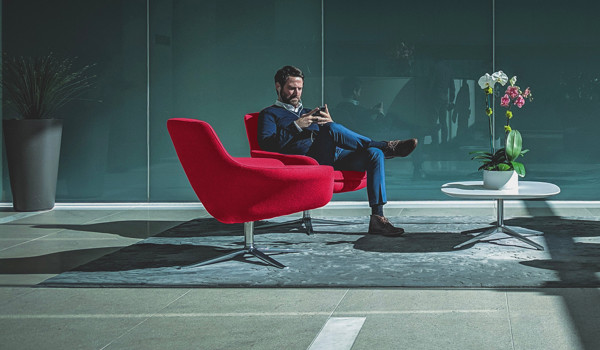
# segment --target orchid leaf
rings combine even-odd
[[[517,130],[511,130],[508,135],[506,141],[506,147],[505,151],[507,160],[512,161],[516,160],[521,153],[522,145],[522,138],[520,132]]]
[[[508,166],[510,165],[504,163],[500,163],[499,165],[498,163],[498,167],[497,165],[499,171],[507,171],[511,170],[511,166]]]
[[[514,169],[520,177],[524,177],[526,173],[524,165],[522,163],[514,161],[512,161],[511,164]]]

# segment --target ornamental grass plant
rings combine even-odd
[[[57,110],[80,95],[88,88],[92,86],[95,76],[86,74],[93,65],[87,65],[79,69],[73,67],[74,59],[60,59],[51,54],[42,57],[32,58],[3,56],[2,77],[3,96],[6,102],[17,114],[17,119],[47,119],[52,118]]]

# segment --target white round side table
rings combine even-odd
[[[512,226],[508,226],[504,224],[504,200],[509,199],[520,200],[545,198],[560,193],[560,187],[551,183],[527,181],[519,181],[519,185],[517,189],[511,190],[492,190],[483,187],[483,181],[463,181],[444,184],[441,189],[443,193],[450,196],[463,199],[492,200],[496,200],[497,204],[497,220],[494,226],[483,228],[474,232],[483,231],[483,232],[469,240],[454,247],[456,249],[479,241],[496,233],[504,233],[533,246],[539,250],[545,250],[542,246],[523,236],[522,233],[542,235],[543,232]]]

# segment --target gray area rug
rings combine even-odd
[[[184,267],[223,254],[223,249],[237,249],[243,246],[243,226],[239,224],[227,225],[212,219],[199,219],[190,221],[45,281],[41,286],[76,287],[411,287],[473,288],[484,287],[508,288],[547,287],[600,287],[600,222],[593,218],[557,217],[518,218],[505,220],[505,224],[543,231],[545,235],[528,237],[546,248],[540,252],[526,244],[502,234],[495,235],[482,242],[456,250],[454,246],[468,240],[472,235],[463,232],[491,225],[493,219],[489,217],[391,217],[391,221],[407,230],[404,236],[395,238],[367,235],[369,217],[331,218],[355,223],[350,225],[315,225],[315,234],[308,236],[295,226],[286,226],[270,229],[260,229],[260,223],[256,224],[255,235],[256,246],[297,249],[302,252],[271,255],[289,268],[281,269],[269,266],[249,255],[233,260],[195,268]]]

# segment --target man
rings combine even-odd
[[[275,86],[278,98],[274,105],[266,108],[260,112],[258,123],[258,143],[263,150],[288,154],[297,154],[310,156],[320,164],[333,166],[337,170],[367,171],[367,189],[369,204],[372,210],[369,226],[369,233],[390,236],[396,236],[404,233],[404,229],[394,227],[384,215],[382,206],[387,202],[385,186],[384,158],[405,157],[413,151],[418,143],[416,139],[389,141],[375,141],[356,133],[333,121],[326,104],[323,108],[308,109],[303,107],[301,100],[303,89],[303,73],[297,67],[285,66],[275,73]]]

